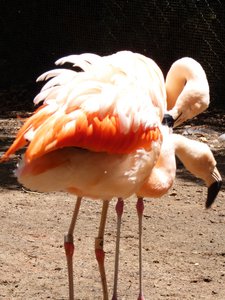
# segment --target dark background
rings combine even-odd
[[[183,56],[190,56],[197,60],[201,63],[207,74],[211,90],[211,106],[224,108],[225,82],[225,2],[217,0],[212,1],[196,0],[179,1],[121,0],[40,0],[0,0],[0,104],[17,102],[17,107],[19,102],[25,109],[28,102],[32,103],[33,97],[39,88],[35,81],[38,76],[45,71],[54,68],[54,61],[63,56],[88,52],[105,55],[122,50],[129,50],[141,53],[154,59],[165,74],[174,61]]]

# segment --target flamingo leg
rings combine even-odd
[[[76,222],[79,211],[80,206],[82,197],[78,197],[76,202],[75,207],[71,221],[68,232],[64,237],[64,247],[66,255],[67,261],[68,274],[69,286],[69,300],[74,300],[74,292],[73,273],[73,256],[74,250],[73,235]]]
[[[109,201],[107,200],[103,200],[103,203],[101,217],[99,229],[98,236],[95,240],[95,252],[97,263],[98,261],[99,270],[101,278],[103,293],[103,300],[108,300],[108,293],[106,277],[105,270],[104,261],[105,257],[105,253],[103,249],[104,243],[104,233],[106,221],[107,214],[109,203]]]
[[[138,216],[139,224],[139,293],[138,300],[145,300],[143,293],[142,280],[142,221],[143,217],[144,205],[143,199],[142,197],[138,197],[138,198],[136,206]]]
[[[117,204],[116,204],[117,222],[117,229],[116,248],[115,260],[114,277],[114,282],[113,295],[112,300],[117,300],[117,286],[118,278],[119,260],[119,256],[120,238],[120,233],[122,216],[123,212],[124,202],[122,198],[118,198]]]

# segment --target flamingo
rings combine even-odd
[[[104,300],[108,300],[108,295],[104,263],[104,232],[109,201],[114,197],[119,198],[119,204],[126,198],[136,193],[146,180],[158,158],[162,142],[161,123],[166,107],[166,94],[163,74],[154,61],[142,55],[127,51],[123,51],[112,55],[103,57],[92,54],[73,55],[58,60],[56,64],[70,63],[81,71],[71,70],[59,68],[45,73],[39,77],[37,81],[50,79],[43,87],[41,91],[34,99],[35,104],[43,103],[25,123],[19,131],[14,142],[1,159],[3,161],[7,159],[20,148],[27,146],[25,153],[18,165],[16,173],[19,182],[27,188],[41,192],[58,191],[64,191],[77,195],[77,200],[68,232],[65,238],[64,243],[67,260],[69,283],[69,298],[74,300],[73,271],[73,254],[74,250],[73,235],[82,197],[88,197],[103,200],[101,217],[98,235],[95,241],[95,252],[101,277]]]
[[[176,161],[175,156],[177,156],[184,165],[187,170],[191,172],[194,176],[203,180],[208,188],[208,193],[205,205],[207,209],[210,208],[217,196],[222,184],[222,178],[217,168],[215,159],[208,145],[198,141],[191,140],[181,135],[172,133],[172,131],[168,126],[164,126],[160,129],[163,135],[163,140],[158,159],[152,170],[150,175],[147,180],[142,186],[137,193],[138,198],[137,207],[139,222],[139,295],[138,300],[144,300],[142,284],[142,242],[141,238],[142,234],[142,218],[144,207],[143,198],[147,197],[150,198],[159,198],[166,194],[173,185],[176,174]],[[118,257],[116,257],[115,262],[114,293],[114,299],[117,299],[116,294],[117,296],[118,261]],[[123,200],[119,199],[117,205],[120,205],[119,210],[117,207],[118,221],[118,227],[121,223]],[[120,253],[119,252],[120,227],[117,231],[117,240],[116,253]]]
[[[167,124],[171,127],[177,127],[187,120],[193,118],[208,108],[210,102],[209,87],[206,74],[200,63],[189,57],[183,57],[173,63],[166,77],[167,109],[163,119],[163,124]],[[206,144],[190,140],[180,135],[174,134],[173,133],[172,138],[174,145],[175,154],[182,162],[186,168],[188,170],[197,177],[202,179],[206,184],[208,188],[208,194],[206,204],[206,208],[210,207],[214,201],[222,185],[222,178],[216,166],[216,162],[212,153],[208,146]]]
[[[205,110],[209,104],[209,87],[206,75],[201,65],[195,60],[186,56],[176,61],[171,67],[166,77],[167,105],[167,111],[164,115],[162,123],[166,125],[161,128],[163,139],[158,159],[152,170],[148,179],[137,193],[138,197],[137,208],[139,220],[139,295],[138,300],[144,300],[142,285],[142,252],[141,254],[142,244],[141,238],[142,230],[142,218],[144,207],[143,197],[158,198],[166,194],[173,185],[176,173],[176,164],[175,155],[179,158],[188,171],[205,182],[208,188],[208,193],[205,205],[206,208],[211,207],[222,185],[222,178],[217,168],[215,159],[210,149],[206,144],[191,140],[172,132],[171,127],[175,127],[180,125],[187,120],[193,118]],[[118,220],[117,241],[116,252],[119,253],[120,227],[123,208],[123,201],[119,199],[117,208]],[[117,253],[115,264],[114,289],[113,299],[117,299],[118,257]]]
[[[182,80],[176,82],[183,85],[170,97],[169,86],[171,81],[169,72],[167,76],[166,88],[161,70],[152,60],[142,55],[127,51],[123,51],[112,55],[103,57],[92,54],[73,55],[57,60],[57,64],[71,63],[75,67],[79,67],[81,71],[62,69],[57,69],[47,72],[40,76],[38,80],[49,80],[34,100],[35,105],[44,102],[24,124],[18,133],[16,139],[9,149],[2,157],[1,161],[6,160],[19,149],[27,145],[26,151],[18,165],[16,172],[19,182],[29,189],[45,192],[52,191],[66,191],[78,196],[68,232],[64,240],[64,244],[67,260],[69,283],[69,296],[70,300],[74,299],[73,273],[73,254],[74,250],[73,235],[82,197],[99,198],[103,200],[101,217],[98,235],[95,241],[95,252],[100,271],[104,300],[108,300],[108,295],[104,261],[104,233],[109,201],[114,197],[119,198],[116,206],[117,216],[117,234],[113,299],[117,300],[117,287],[121,217],[123,212],[123,199],[133,194],[138,195],[137,208],[139,223],[139,300],[144,300],[142,288],[141,245],[143,205],[143,196],[159,197],[166,193],[173,183],[176,171],[175,154],[179,156],[189,170],[195,175],[205,180],[210,191],[206,206],[210,206],[218,193],[221,178],[215,166],[215,161],[209,148],[205,149],[205,154],[199,151],[199,156],[203,163],[210,157],[207,167],[203,164],[193,168],[196,158],[194,154],[188,157],[185,153],[190,153],[188,144],[183,147],[184,141],[179,135],[173,135],[171,128],[160,123],[167,123],[164,117],[167,105],[168,113],[175,121],[175,125],[186,120],[185,116],[188,96],[191,90],[189,80],[195,85],[195,80],[191,80],[185,72],[186,86]],[[166,89],[168,96],[166,105]],[[197,96],[194,101],[200,101]],[[205,172],[210,176],[205,178]],[[189,158],[193,161],[188,164]],[[181,99],[186,94],[185,100]],[[202,99],[202,93],[198,96]],[[206,86],[206,96],[208,91]]]

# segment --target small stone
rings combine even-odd
[[[211,282],[212,280],[212,278],[208,277],[202,279],[204,280],[202,281],[207,282]]]
[[[198,139],[202,142],[207,142],[207,138],[205,137],[201,137]]]
[[[178,192],[174,191],[170,193],[169,196],[176,196],[178,194],[176,193]]]
[[[158,264],[160,262],[158,260],[154,260],[153,263]]]
[[[218,140],[221,141],[225,142],[225,133],[221,135],[218,137]]]

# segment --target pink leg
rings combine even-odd
[[[118,278],[119,260],[119,255],[120,237],[120,233],[122,216],[123,212],[124,202],[122,198],[118,198],[117,204],[116,204],[117,222],[117,229],[116,248],[115,260],[114,277],[114,282],[113,295],[112,300],[117,300],[117,286]]]
[[[139,222],[139,293],[138,300],[145,300],[143,293],[142,284],[142,221],[144,208],[144,204],[143,199],[142,197],[138,197],[137,203],[136,205]]]
[[[109,201],[107,200],[103,200],[103,204],[102,208],[101,219],[99,229],[98,236],[95,240],[95,249],[96,259],[98,262],[99,269],[101,278],[103,293],[103,300],[108,300],[108,293],[106,277],[105,270],[104,261],[105,257],[105,253],[103,248],[104,244],[104,233],[106,221],[107,214],[109,203]]]
[[[74,250],[73,235],[76,222],[80,206],[82,197],[78,197],[76,203],[72,218],[68,232],[64,237],[64,245],[67,261],[68,274],[69,286],[69,300],[74,300],[74,293],[73,274],[73,256]]]

